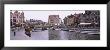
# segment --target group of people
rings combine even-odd
[[[30,37],[31,37],[31,33],[30,33],[32,29],[32,28],[28,26],[26,27],[25,28],[25,34]]]
[[[25,34],[30,37],[31,37],[31,32],[33,28],[34,30],[34,26],[32,25],[27,25],[29,24],[25,25],[24,24]]]

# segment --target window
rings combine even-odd
[[[51,20],[49,21],[54,21],[52,20]]]
[[[16,22],[16,19],[13,19],[13,22]]]
[[[14,17],[12,18],[17,18],[15,17]]]

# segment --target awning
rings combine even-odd
[[[92,23],[81,23],[78,25],[87,25]]]

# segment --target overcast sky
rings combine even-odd
[[[67,16],[71,14],[75,14],[76,12],[76,14],[80,13],[84,13],[86,11],[32,11],[28,10],[30,11],[26,10],[24,11],[22,12],[24,12],[25,20],[33,19],[37,20],[41,20],[45,22],[48,22],[48,19],[49,15],[59,15],[59,16],[62,20]],[[19,12],[21,12],[20,10]]]

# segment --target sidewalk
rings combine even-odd
[[[28,40],[32,37],[27,37],[29,36],[25,35],[25,33],[24,29],[20,29],[22,30],[16,31],[16,35],[14,37],[14,32],[11,31],[10,35],[10,39],[13,40]]]

